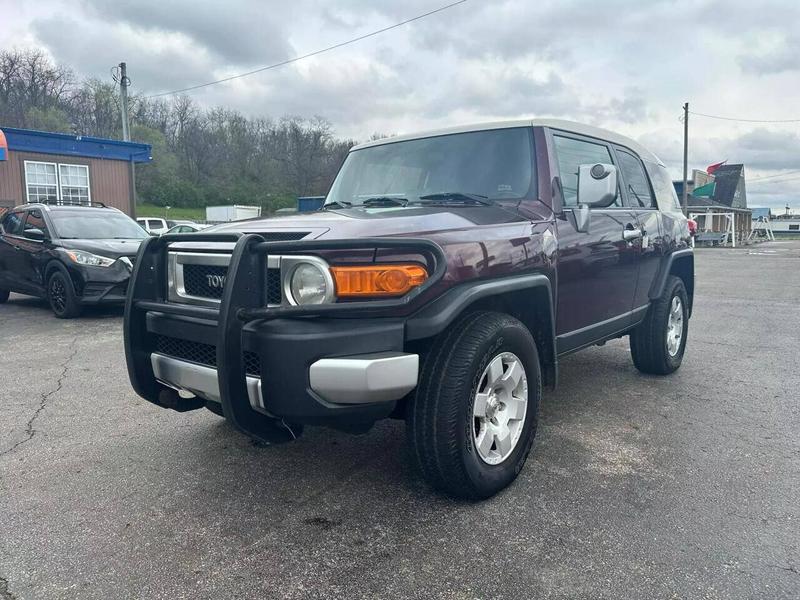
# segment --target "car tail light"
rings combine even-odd
[[[345,298],[399,296],[422,284],[428,278],[428,274],[424,267],[414,264],[388,264],[380,265],[330,267],[335,283],[337,298]]]
[[[688,226],[690,234],[690,235],[694,236],[696,234],[697,230],[697,223],[696,221],[692,219],[688,219]]]

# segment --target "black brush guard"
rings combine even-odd
[[[327,240],[268,242],[259,234],[167,234],[157,238],[149,238],[141,245],[128,289],[124,318],[124,341],[127,365],[132,386],[138,395],[156,404],[182,411],[203,407],[202,399],[184,399],[155,379],[149,357],[150,352],[146,314],[152,312],[217,323],[217,375],[224,416],[247,435],[269,442],[282,441],[295,437],[290,425],[256,411],[250,406],[246,385],[242,338],[243,325],[253,321],[314,316],[369,317],[393,316],[441,279],[447,269],[443,250],[431,240],[403,238],[366,238],[351,240]],[[304,306],[266,306],[266,267],[268,254],[313,254],[319,250],[406,249],[425,258],[430,276],[424,283],[401,298]],[[167,302],[167,255],[171,243],[235,243],[228,268],[220,309]]]

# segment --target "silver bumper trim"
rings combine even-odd
[[[177,359],[158,353],[151,353],[151,363],[156,379],[165,385],[178,390],[187,391],[206,400],[221,403],[216,369],[211,367]],[[246,385],[251,406],[254,410],[265,413],[260,377],[246,376]]]
[[[310,388],[328,402],[343,404],[358,404],[390,401],[400,399],[416,387],[418,379],[419,355],[396,352],[386,352],[373,354],[321,359],[312,364],[309,371]]]

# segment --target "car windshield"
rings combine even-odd
[[[521,127],[452,134],[384,144],[365,148],[351,152],[342,167],[327,197],[325,205],[331,207],[367,206],[373,208],[401,207],[410,205],[455,203],[475,205],[490,204],[494,201],[508,199],[521,199],[528,196],[534,182],[532,142],[532,129]]]
[[[123,214],[114,211],[78,210],[53,210],[50,214],[57,236],[62,239],[141,239],[149,236],[135,221]]]

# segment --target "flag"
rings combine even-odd
[[[8,160],[8,149],[7,142],[5,136],[0,129],[0,161]]]
[[[726,160],[718,163],[713,164],[707,167],[706,172],[710,175],[712,174],[727,162],[727,158]]]
[[[713,196],[715,189],[715,182],[712,182],[696,188],[692,192],[693,197],[707,197],[709,198]]]

